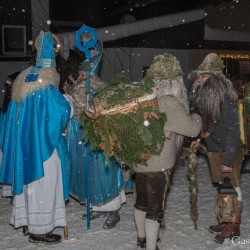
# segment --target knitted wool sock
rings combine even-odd
[[[144,212],[135,208],[134,209],[134,217],[138,233],[138,237],[140,238],[144,238],[145,236],[145,220],[146,212]]]
[[[157,222],[149,219],[145,219],[145,223],[146,241],[146,250],[155,250],[156,248],[158,235],[159,231],[160,223]]]

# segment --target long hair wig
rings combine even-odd
[[[216,76],[211,75],[200,87],[197,93],[196,99],[195,102],[201,113],[203,124],[203,132],[206,132],[209,124],[215,124],[219,122],[221,114],[221,106],[224,101],[225,94],[226,95],[228,95],[232,100],[236,101],[237,99],[237,94],[233,88],[231,88],[230,83]]]

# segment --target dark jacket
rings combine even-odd
[[[225,96],[225,99],[222,105],[221,110],[221,116],[219,123],[215,124],[209,124],[208,130],[209,136],[205,140],[208,152],[225,152],[224,165],[229,166],[227,167],[232,167],[237,149],[244,146],[240,137],[240,129],[239,120],[238,107],[237,102],[231,100],[229,96]]]

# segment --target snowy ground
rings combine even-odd
[[[241,175],[242,179],[242,189],[244,201],[244,206],[242,215],[241,236],[241,241],[249,244],[242,244],[234,245],[227,239],[223,245],[216,244],[213,240],[214,236],[207,231],[208,226],[215,222],[215,215],[214,211],[215,203],[216,191],[211,182],[210,173],[205,160],[200,158],[197,170],[197,177],[199,190],[198,197],[198,207],[199,211],[198,230],[194,230],[189,214],[190,209],[188,183],[186,174],[187,168],[181,165],[176,165],[172,186],[168,197],[167,208],[165,214],[165,228],[160,231],[161,242],[158,247],[162,250],[203,250],[246,249],[250,249],[250,187],[249,174]],[[64,250],[72,249],[75,250],[92,250],[96,249],[105,250],[124,250],[137,249],[136,244],[136,230],[133,218],[133,205],[135,201],[135,194],[127,194],[127,204],[124,204],[120,212],[121,220],[117,225],[115,229],[109,230],[105,230],[101,227],[106,218],[97,219],[91,222],[91,229],[86,229],[86,221],[81,219],[82,214],[86,212],[85,207],[81,205],[76,201],[71,199],[67,206],[67,211],[69,238],[64,240],[59,244],[50,246],[41,244],[34,245],[28,241],[28,237],[23,236],[21,228],[16,230],[8,224],[11,210],[11,206],[8,199],[0,198],[0,249],[9,250],[53,249]],[[60,228],[53,231],[63,236],[63,229]]]

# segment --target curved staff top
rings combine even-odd
[[[102,56],[103,48],[102,42],[99,39],[96,33],[95,29],[85,25],[84,25],[77,31],[76,32],[76,45],[78,49],[84,53],[86,57],[86,61],[90,63],[92,69],[88,70],[84,69],[82,70],[86,71],[87,76],[86,89],[86,91],[87,95],[90,91],[90,76],[92,75],[96,75],[99,68],[99,64]]]

